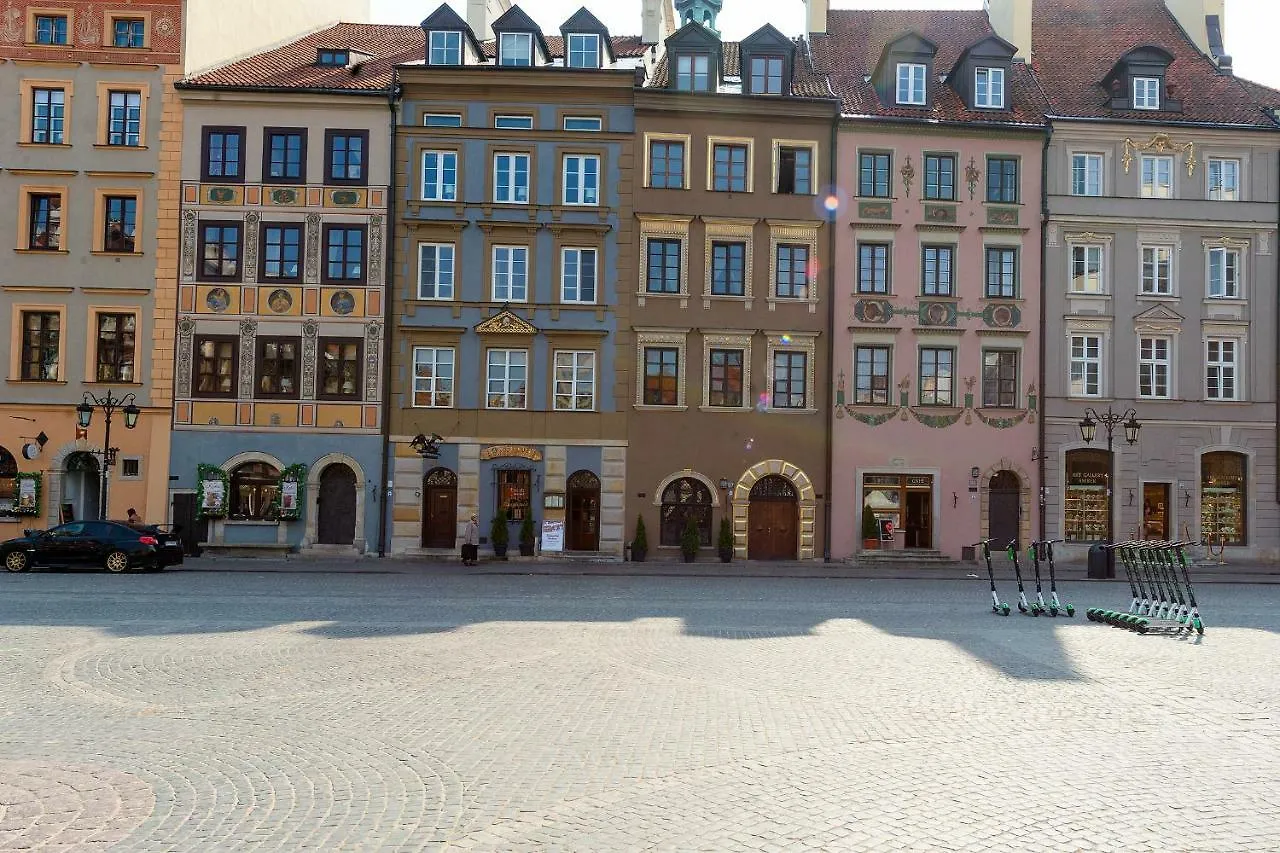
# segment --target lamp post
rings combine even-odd
[[[1113,449],[1114,431],[1117,426],[1123,426],[1125,441],[1131,445],[1136,444],[1141,426],[1133,407],[1118,415],[1109,406],[1105,413],[1100,414],[1092,408],[1087,408],[1084,417],[1079,423],[1082,440],[1087,444],[1091,444],[1096,436],[1098,426],[1102,425],[1106,432],[1108,460],[1107,501],[1106,527],[1108,544],[1114,544],[1114,518],[1113,495],[1116,473],[1115,459]],[[1108,574],[1114,576],[1114,550],[1108,549],[1107,554]]]
[[[136,427],[141,410],[135,403],[135,395],[130,393],[121,398],[116,398],[109,389],[101,399],[90,392],[84,392],[82,403],[76,407],[78,427],[85,430],[89,428],[95,407],[103,410],[105,421],[105,431],[103,449],[101,454],[103,463],[100,473],[100,518],[106,520],[108,515],[108,471],[115,463],[119,449],[111,446],[111,425],[113,415],[117,409],[122,409],[126,428],[131,430]]]

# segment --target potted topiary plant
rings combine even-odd
[[[693,518],[689,517],[682,532],[680,548],[685,562],[690,563],[695,561],[701,545],[701,537],[697,524]]]
[[[507,524],[507,510],[499,510],[495,515],[491,524],[490,541],[496,558],[505,560],[509,542],[509,534]]]
[[[531,515],[526,515],[521,524],[520,533],[520,555],[526,557],[534,555],[535,549],[535,527]]]
[[[863,510],[862,515],[862,528],[863,550],[875,550],[879,548],[879,528],[877,520],[874,513],[870,507],[866,506]]]
[[[721,521],[718,536],[718,554],[722,563],[730,563],[734,555],[734,542],[731,523],[728,517],[723,517]]]
[[[635,530],[635,535],[631,547],[631,559],[635,562],[644,562],[646,558],[648,549],[647,542],[647,536],[644,522],[642,516],[638,515]]]

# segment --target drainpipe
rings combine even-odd
[[[1046,443],[1047,435],[1046,417],[1047,407],[1047,333],[1048,323],[1046,291],[1047,259],[1047,229],[1049,218],[1048,186],[1049,148],[1053,129],[1052,122],[1048,122],[1042,150],[1041,189],[1041,215],[1042,219],[1040,263],[1040,324],[1039,347],[1039,381],[1041,408],[1038,430],[1039,458],[1037,462],[1038,468],[1039,493],[1037,497],[1040,535],[1042,539],[1047,537],[1047,515],[1045,495],[1045,484],[1047,447]]]
[[[389,482],[391,453],[390,449],[391,400],[392,328],[394,295],[392,286],[395,280],[395,258],[397,203],[397,187],[396,168],[398,148],[398,105],[400,98],[398,71],[393,69],[393,76],[388,91],[390,150],[389,162],[388,207],[386,223],[383,301],[383,325],[382,395],[380,440],[381,444],[381,459],[380,478],[377,485],[378,492],[382,497],[379,523],[378,556],[385,559],[388,549],[388,520],[391,509],[393,489]]]
[[[832,562],[831,546],[832,538],[832,497],[835,481],[833,444],[835,420],[834,415],[835,348],[836,288],[835,262],[836,244],[836,211],[827,210],[827,294],[828,310],[827,375],[826,392],[828,396],[826,437],[825,448],[827,481],[825,485],[823,553],[825,563]],[[833,195],[838,191],[837,175],[838,161],[838,127],[840,119],[840,112],[838,108],[832,119],[829,149],[829,172]]]
[[[1275,395],[1277,432],[1276,431],[1277,451],[1280,452],[1280,376],[1276,380],[1276,389],[1272,390]],[[1273,334],[1276,344],[1276,359],[1273,365],[1280,370],[1280,330],[1280,299],[1277,299],[1277,320],[1278,324],[1273,330]],[[1277,292],[1280,292],[1280,263],[1277,263],[1276,268]],[[1280,229],[1280,195],[1277,195],[1277,224]],[[1277,481],[1277,489],[1276,500],[1280,504],[1280,481]],[[1280,154],[1278,154],[1278,167],[1280,167]]]

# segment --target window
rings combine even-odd
[[[1170,356],[1171,342],[1169,338],[1161,337],[1139,337],[1138,387],[1139,397],[1165,399],[1170,398],[1170,380],[1172,363]]]
[[[597,261],[597,250],[593,248],[564,248],[562,252],[562,268],[561,301],[593,304],[596,300]]]
[[[859,153],[859,195],[865,197],[889,198],[890,194],[890,179],[891,155],[887,153]]]
[[[368,137],[368,131],[326,130],[326,158],[328,182],[334,184],[364,184],[366,180]]]
[[[983,355],[983,370],[982,403],[983,407],[996,408],[1013,408],[1017,406],[1018,390],[1018,374],[1019,352],[1015,350],[984,350]]]
[[[241,465],[232,471],[230,478],[230,515],[235,520],[264,520],[273,521],[278,518],[278,504],[280,471],[266,462],[252,462]]]
[[[359,400],[361,395],[360,380],[360,370],[362,358],[362,341],[357,338],[321,338],[318,343],[319,357],[318,397],[322,399],[336,399]]]
[[[954,294],[954,246],[923,246],[922,251],[922,294],[932,296],[950,296]]]
[[[860,243],[858,247],[859,256],[858,269],[858,293],[866,293],[885,294],[889,293],[888,272],[889,244]]]
[[[453,244],[434,244],[420,243],[418,247],[418,289],[417,298],[425,300],[449,300],[454,298],[454,274],[455,248]]]
[[[241,182],[244,180],[243,157],[244,128],[221,128],[205,127],[202,146],[203,181]]]
[[[743,145],[715,144],[713,148],[713,191],[745,192],[747,188],[747,147]]]
[[[455,354],[453,348],[433,347],[415,347],[413,351],[414,374],[412,407],[451,408],[454,403],[454,376]]]
[[[22,312],[22,332],[21,379],[29,381],[47,381],[54,382],[59,380],[59,364],[61,317],[57,312]]]
[[[1099,154],[1076,153],[1072,155],[1072,171],[1071,194],[1079,196],[1102,196],[1102,186],[1103,156]]]
[[[1223,248],[1210,248],[1209,256],[1208,297],[1213,298],[1236,299],[1241,298],[1240,273],[1240,254],[1238,250]]]
[[[1231,159],[1209,158],[1207,163],[1208,185],[1208,195],[1211,200],[1240,200],[1239,187],[1240,161]]]
[[[773,355],[773,374],[771,407],[777,409],[805,409],[807,401],[806,387],[807,377],[807,352],[775,351]]]
[[[64,144],[66,95],[64,89],[36,88],[32,90],[32,142],[44,144]]]
[[[140,49],[145,47],[146,22],[142,19],[117,18],[112,20],[113,38],[113,46],[119,48],[129,48]]]
[[[205,336],[196,338],[194,347],[195,355],[193,366],[193,396],[231,398],[236,397],[238,338],[233,336]]]
[[[603,121],[601,117],[597,116],[566,116],[563,120],[563,129],[566,131],[589,132],[600,132],[603,127]]]
[[[1171,157],[1157,156],[1141,156],[1141,196],[1145,198],[1172,198],[1172,181],[1173,161]]]
[[[103,313],[97,315],[96,382],[120,382],[131,383],[135,381],[135,356],[136,314]]]
[[[1150,77],[1133,77],[1133,105],[1136,110],[1160,110],[1160,78]]]
[[[429,38],[428,65],[462,65],[462,33],[458,31],[430,31]]]
[[[296,398],[298,394],[299,360],[300,343],[298,338],[286,337],[259,337],[257,341],[256,384],[256,396],[269,397]]]
[[[776,191],[781,194],[789,194],[808,195],[813,193],[813,185],[812,164],[813,152],[811,148],[781,147],[778,154],[778,174]]]
[[[898,104],[922,106],[926,104],[926,80],[927,68],[925,64],[905,63],[899,63],[896,70],[897,74],[897,95],[896,100]]]
[[[493,252],[493,266],[492,299],[497,302],[527,302],[528,248],[523,246],[495,246]]]
[[[1071,291],[1077,293],[1105,293],[1105,285],[1103,275],[1103,245],[1076,245],[1071,247]]]
[[[35,250],[56,251],[64,248],[61,241],[62,195],[37,193],[29,195],[29,222],[27,248]]]
[[[499,35],[499,66],[527,67],[532,65],[532,34],[525,32],[504,32]]]
[[[596,155],[566,155],[563,159],[563,203],[567,205],[599,205],[600,158]]]
[[[497,115],[495,118],[495,128],[499,129],[522,130],[533,130],[533,117],[530,115]]]
[[[325,49],[319,49],[317,52],[317,60],[316,64],[322,66],[345,67],[350,63],[350,59],[349,52],[345,50]]]
[[[744,374],[744,351],[740,349],[712,349],[709,353],[708,382],[708,405],[713,407],[742,408],[744,404],[743,378]]]
[[[206,280],[238,280],[240,276],[241,238],[241,227],[238,223],[220,222],[203,222],[200,229],[200,278]]]
[[[1065,452],[1066,483],[1063,490],[1065,540],[1073,542],[1103,541],[1109,534],[1108,518],[1112,509],[1111,494],[1110,454],[1105,450],[1081,449]]]
[[[1018,293],[1017,280],[1017,250],[1013,248],[986,248],[986,283],[985,296],[989,298],[1016,298]]]
[[[987,188],[986,201],[997,203],[1017,203],[1019,199],[1019,163],[1016,158],[998,157],[987,157]]]
[[[1201,477],[1200,488],[1201,536],[1230,545],[1247,545],[1247,512],[1250,505],[1247,499],[1247,456],[1239,453],[1221,451],[1202,454],[1200,461]]]
[[[1234,339],[1208,338],[1206,342],[1205,364],[1206,368],[1206,400],[1231,401],[1241,399],[1238,395],[1238,342]]]
[[[685,188],[685,143],[678,141],[655,140],[650,142],[649,185],[654,188]]]
[[[713,498],[707,486],[697,479],[688,477],[675,480],[664,489],[661,500],[660,546],[681,547],[683,534],[691,520],[699,533],[699,545],[709,547],[711,543]]]
[[[576,34],[570,33],[568,37],[567,64],[571,68],[599,68],[601,64],[600,59],[600,37],[596,34]]]
[[[1102,341],[1101,335],[1073,334],[1069,336],[1070,354],[1069,379],[1069,395],[1073,397],[1096,397],[1101,395],[1101,375]]]
[[[925,199],[955,201],[955,157],[950,155],[925,155]]]
[[[429,150],[422,153],[422,199],[432,201],[455,201],[457,197],[457,151],[439,151]]]
[[[594,411],[594,392],[596,353],[591,351],[555,351],[554,356],[554,409],[564,411]]]
[[[1169,246],[1142,246],[1141,251],[1141,293],[1152,295],[1172,295],[1172,265],[1173,249]]]
[[[68,45],[68,20],[66,16],[52,15],[36,15],[34,22],[34,43],[42,45]]]
[[[676,61],[676,88],[680,91],[690,91],[705,92],[710,90],[710,72],[709,74],[710,58],[706,55],[679,55]]]
[[[711,291],[713,295],[730,296],[745,296],[745,268],[746,244],[741,242],[712,242],[712,276]]]
[[[112,196],[104,196],[104,226],[102,247],[104,252],[134,253],[136,244],[137,198],[133,196]]]
[[[462,116],[459,114],[446,114],[428,113],[424,115],[423,122],[424,126],[429,127],[462,127]]]
[[[296,225],[265,223],[263,227],[262,265],[261,272],[263,279],[286,281],[300,281],[300,264],[302,256],[302,226]]]
[[[323,281],[328,282],[358,282],[364,280],[364,253],[365,233],[363,227],[330,225],[325,227],[324,238],[326,254]]]
[[[997,109],[1003,109],[1005,105],[1005,73],[1003,68],[976,68],[975,73],[975,104],[978,108]]]
[[[522,521],[529,513],[531,508],[532,478],[532,471],[528,469],[499,469],[495,472],[497,476],[497,505],[494,513],[505,513],[508,521]]]
[[[776,247],[775,295],[779,298],[789,298],[804,299],[808,298],[808,269],[810,249],[808,245],[781,244]]]
[[[664,347],[644,347],[644,373],[643,400],[644,405],[665,406],[675,406],[679,404],[678,382],[679,378],[679,349]]]
[[[268,128],[264,130],[265,137],[263,175],[264,182],[294,183],[305,183],[306,134],[303,129],[278,129]]]
[[[886,346],[857,346],[855,350],[855,404],[887,405],[889,401],[890,348]]]
[[[783,61],[781,57],[752,57],[750,61],[750,94],[782,95],[783,73]]]
[[[495,155],[495,172],[494,201],[500,203],[528,204],[529,200],[529,170],[530,158],[528,154],[518,153],[501,153]]]
[[[954,404],[953,370],[954,350],[947,348],[921,348],[919,352],[919,400],[921,406],[950,406]]]
[[[137,91],[110,91],[109,96],[108,131],[106,141],[108,145],[134,147],[141,146],[141,120],[142,94]]]
[[[648,239],[647,282],[646,290],[650,293],[677,294],[681,292],[680,282],[681,262],[681,241],[677,239]]]
[[[129,479],[137,479],[141,478],[141,459],[136,457],[131,458],[121,458],[121,477]]]
[[[5,448],[0,445],[0,515],[8,516],[13,514],[18,496],[18,489],[17,478],[18,470],[16,458]]]
[[[528,354],[525,350],[492,349],[487,352],[487,383],[486,406],[492,409],[526,409],[527,364]]]

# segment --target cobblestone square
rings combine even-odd
[[[1206,584],[1197,589],[1209,628],[1201,640],[1135,635],[1084,620],[990,616],[985,581],[519,576],[395,572],[171,572],[155,575],[45,573],[0,577],[0,849],[162,851],[257,850],[876,851],[1274,851],[1280,848],[1280,739],[1277,734],[1280,585]],[[1127,604],[1121,585],[1072,583],[1064,592],[1078,606]]]

